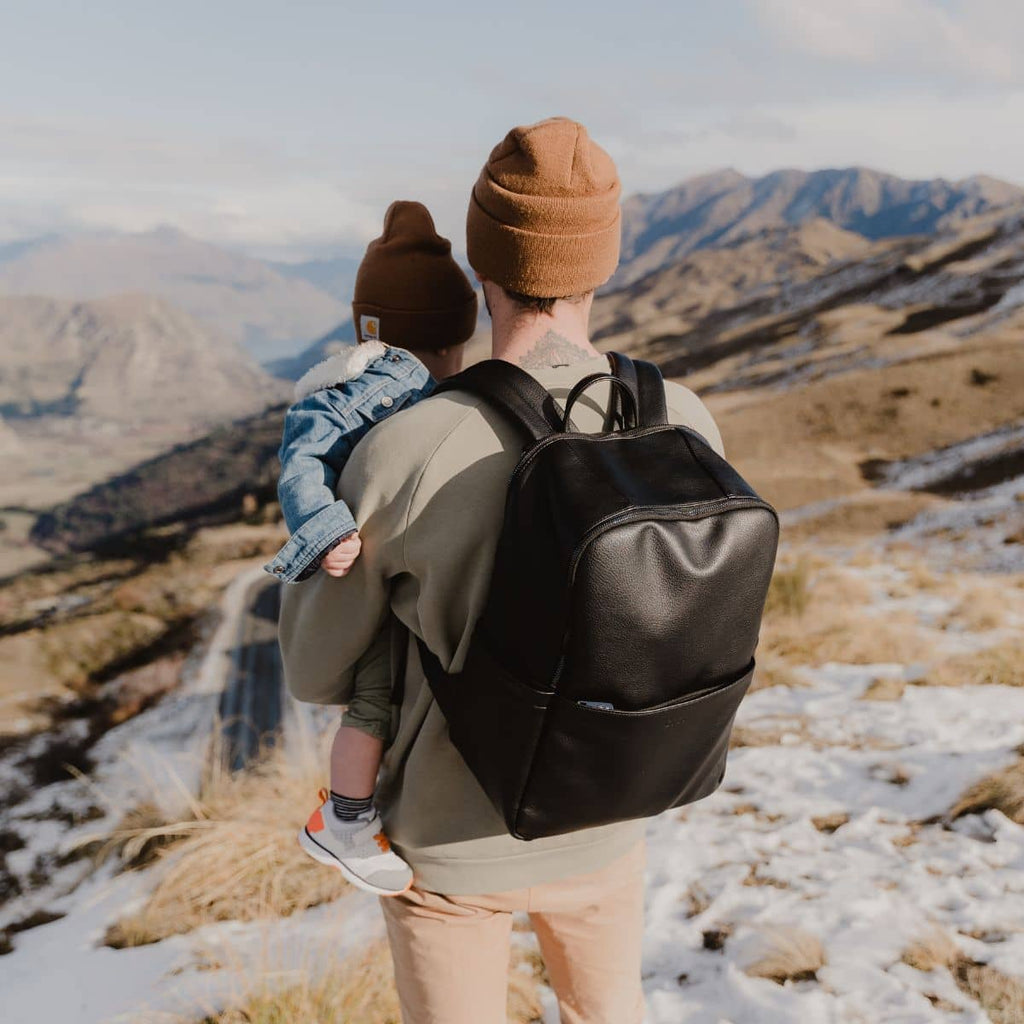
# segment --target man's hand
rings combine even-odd
[[[323,570],[333,577],[344,577],[350,570],[361,549],[361,542],[358,533],[353,533],[339,542],[336,546],[325,555],[321,563]]]

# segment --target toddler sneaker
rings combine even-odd
[[[373,808],[353,821],[342,821],[335,813],[326,788],[319,791],[321,805],[311,815],[298,837],[300,846],[312,857],[321,863],[338,869],[353,886],[381,896],[396,896],[406,891],[412,886],[413,870],[392,851],[377,811]]]

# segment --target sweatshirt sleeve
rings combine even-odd
[[[718,426],[706,406],[696,394],[684,386],[673,382],[666,382],[666,402],[669,421],[689,427],[701,435],[715,452],[724,457],[724,446]]]
[[[285,680],[290,693],[300,701],[323,704],[346,704],[350,702],[357,663],[386,622],[390,607],[390,591],[395,579],[405,572],[403,542],[409,507],[409,483],[398,480],[392,485],[396,475],[373,443],[374,431],[357,447],[343,473],[337,494],[349,503],[359,524],[362,549],[349,574],[339,579],[320,572],[298,585],[283,589],[279,633]],[[374,671],[388,672],[386,661],[377,659]]]

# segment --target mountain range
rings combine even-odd
[[[161,299],[135,294],[78,302],[30,296],[0,298],[0,449],[4,450],[7,472],[0,484],[0,505],[36,505],[61,498],[226,421],[254,413],[288,397],[289,387],[264,371],[238,344]]]
[[[136,282],[147,294],[86,300],[8,298],[0,301],[0,410],[3,450],[19,452],[24,472],[9,476],[1,497],[11,503],[61,500],[213,425],[251,414],[288,396],[287,384],[273,384],[250,358],[255,349],[274,376],[293,380],[313,363],[353,340],[347,296],[356,262],[347,256],[284,267],[233,254],[166,229],[141,235],[95,235],[30,241],[0,248],[0,291],[100,294]],[[768,375],[781,371],[778,358],[761,357],[774,346],[805,345],[812,356],[793,360],[820,369],[815,338],[829,309],[869,308],[865,321],[905,333],[974,316],[1003,317],[1021,287],[1014,217],[1024,216],[1024,190],[980,175],[960,181],[907,181],[866,169],[783,171],[754,179],[730,170],[696,178],[658,195],[633,197],[624,203],[623,268],[595,303],[592,328],[599,343],[650,355],[676,376],[745,359]],[[466,353],[469,362],[486,355],[486,321]],[[31,466],[63,466],[40,477]],[[959,256],[933,256],[935,245]],[[967,261],[964,274],[946,264]]]
[[[936,234],[871,240],[819,218],[798,225],[772,227],[728,243],[702,249],[594,301],[591,334],[597,346],[657,361],[667,377],[680,379],[706,398],[720,425],[730,459],[758,490],[782,510],[834,498],[833,526],[844,531],[881,529],[926,507],[928,496],[887,494],[874,486],[889,464],[1019,424],[1024,383],[1024,209],[958,221]],[[40,523],[32,538],[52,550],[94,545],[150,525],[168,512],[163,504],[151,511],[139,495],[174,492],[174,508],[195,508],[200,519],[213,509],[232,506],[243,487],[273,478],[274,456],[270,440],[254,453],[246,439],[275,435],[279,409],[220,430],[208,444],[196,444],[60,505]],[[248,452],[237,473],[221,453],[236,450]],[[171,479],[196,481],[194,496],[171,486]]]
[[[0,295],[39,295],[57,299],[84,300],[131,292],[149,294],[165,300],[244,348],[261,361],[295,353],[314,337],[332,328],[347,312],[347,304],[308,281],[298,272],[283,272],[281,267],[190,238],[175,229],[164,228],[140,234],[102,233],[51,237],[0,248]]]
[[[296,355],[289,356],[274,360],[266,364],[267,371],[284,380],[297,380],[315,364],[339,351],[343,348],[356,343],[355,326],[351,317],[346,317],[332,330],[318,338]]]
[[[264,261],[192,239],[173,228],[162,228],[139,234],[93,233],[32,239],[0,246],[0,295],[38,295],[75,301],[131,292],[147,293],[165,300],[244,347],[262,363],[287,365],[315,340],[333,334],[347,318],[359,258],[349,255],[289,264]],[[622,264],[604,292],[612,291],[697,250],[721,246],[764,231],[822,219],[869,239],[934,233],[972,216],[1024,203],[1024,189],[982,175],[951,183],[941,179],[913,181],[863,168],[811,171],[783,170],[752,178],[730,169],[704,174],[658,194],[632,196],[623,203]]]
[[[857,333],[878,350],[876,364],[898,350],[900,336],[934,340],[943,328],[947,344],[966,347],[966,339],[997,333],[1024,341],[1024,207],[1005,213],[994,212],[955,224],[939,234],[882,239],[873,242],[821,220],[786,228],[774,228],[691,254],[595,300],[591,324],[593,339],[603,347],[620,347],[658,361],[668,376],[691,375],[711,366],[718,367],[711,386],[717,390],[764,385],[776,380],[782,365],[787,380],[804,372],[820,374],[850,361],[832,335],[838,311],[861,324]],[[853,360],[865,358],[863,349],[856,350]]]
[[[347,306],[351,302],[357,272],[362,256],[342,256],[330,259],[326,258],[293,263],[274,262],[269,265],[284,277],[307,282]]]
[[[820,217],[869,239],[931,234],[988,211],[1024,204],[1024,189],[981,174],[953,183],[943,179],[909,180],[861,167],[812,171],[784,169],[759,177],[749,177],[731,168],[692,178],[662,193],[632,196],[623,203],[622,255],[619,270],[604,291],[611,291],[696,250],[728,243],[770,228],[797,225]]]
[[[39,297],[0,297],[0,349],[4,356],[0,372],[0,412],[10,423],[30,417],[66,416],[124,423],[153,422],[212,424],[251,413],[280,397],[284,389],[239,346],[170,304],[149,295],[127,295],[84,302],[71,302]]]

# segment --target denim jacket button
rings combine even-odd
[[[284,567],[280,565],[275,565],[273,571],[277,574],[283,574],[284,570]]]
[[[390,396],[386,395],[382,397],[381,402],[382,406],[386,408],[390,408],[394,404],[394,400]]]

